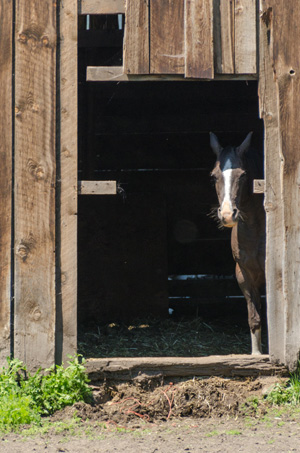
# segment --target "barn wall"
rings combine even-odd
[[[300,276],[299,256],[300,230],[298,219],[299,205],[299,155],[297,134],[299,127],[300,61],[299,57],[300,35],[299,27],[300,7],[289,5],[283,1],[261,0],[260,4],[261,14],[261,50],[263,61],[261,67],[261,102],[266,134],[265,144],[267,184],[266,189],[267,226],[268,247],[267,270],[269,308],[270,353],[272,360],[282,361],[292,369],[296,369],[300,348],[300,332],[299,328],[300,310],[299,286]]]
[[[14,157],[15,169],[14,202],[15,213],[14,222],[15,245],[14,266],[15,315],[14,326],[14,355],[27,362],[31,367],[48,366],[53,363],[55,351],[55,191],[56,169],[55,131],[56,117],[56,9],[51,1],[39,2],[20,0],[16,2],[15,21],[15,141]]]
[[[76,100],[77,86],[77,33],[75,24],[77,20],[77,1],[65,1],[59,12],[54,2],[19,1],[0,4],[1,34],[0,42],[1,54],[0,91],[2,103],[1,165],[0,268],[1,282],[0,335],[0,361],[2,365],[11,353],[25,362],[30,370],[50,366],[57,361],[76,351],[76,252],[77,224],[76,220],[77,192],[77,104]]]
[[[247,78],[256,77],[257,73],[257,0],[167,0],[163,2],[156,0],[149,0],[142,2],[136,0],[111,2],[91,0],[82,0],[81,5],[81,14],[103,15],[125,13],[125,31],[123,51],[123,64],[115,66],[111,64],[99,66],[95,63],[87,68],[87,76],[89,81],[131,80],[136,76],[141,75],[148,76],[153,79],[163,76],[181,77],[190,79],[197,78],[210,80],[216,77],[224,77],[243,76]]]
[[[0,119],[1,129],[0,152],[1,157],[0,174],[0,333],[0,366],[4,363],[11,350],[11,234],[12,212],[12,144],[13,138],[12,129],[13,125],[12,120],[12,84],[13,62],[13,3],[2,0],[0,3],[0,25],[1,29],[0,42],[0,94],[1,102]]]
[[[1,196],[0,235],[1,317],[0,357],[1,363],[11,350],[31,368],[51,365],[55,359],[59,361],[76,348],[76,219],[77,205],[76,80],[77,0],[65,0],[60,6],[47,0],[41,6],[32,0],[18,0],[14,3],[0,2],[1,33],[0,42],[1,56],[0,91],[2,103],[1,168],[0,188]],[[298,246],[300,242],[298,221],[295,213],[299,212],[299,158],[297,148],[297,137],[299,104],[299,8],[281,0],[260,0],[260,89],[261,111],[265,124],[266,170],[266,200],[268,243],[267,275],[268,279],[270,350],[272,360],[287,363],[292,369],[296,366],[300,347],[299,320],[300,316]],[[215,0],[187,5],[201,12],[204,22],[211,24],[213,10],[214,73],[220,75],[256,74],[255,42],[256,26],[247,18],[255,16],[256,4],[254,0]],[[125,12],[125,2],[118,0],[112,2],[84,0],[80,4],[82,14],[108,14],[112,5],[116,14]],[[191,40],[190,53],[185,63],[197,53]],[[94,71],[94,80],[102,80],[103,70]],[[129,73],[130,60],[128,52],[125,59],[125,72]],[[212,61],[211,49],[206,54],[205,61]],[[128,20],[135,18],[128,8]],[[193,72],[193,64],[183,66]],[[138,64],[133,72],[143,72]],[[14,340],[10,337],[11,325],[14,331]],[[151,36],[151,41],[154,46],[157,36]],[[121,55],[118,61],[119,67],[123,64]],[[208,78],[214,75],[210,66]],[[146,20],[143,11],[139,20]],[[164,18],[171,13],[166,8]],[[137,49],[133,49],[132,55],[138,55]],[[11,312],[11,301],[14,296],[14,304]],[[199,78],[199,72],[191,75]]]

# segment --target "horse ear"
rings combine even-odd
[[[249,148],[251,143],[251,139],[253,134],[253,132],[250,132],[242,143],[237,149],[237,152],[239,156],[242,156]]]
[[[217,156],[219,156],[219,154],[222,149],[222,147],[219,142],[217,137],[214,133],[210,132],[210,145],[212,149]]]

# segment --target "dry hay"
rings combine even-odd
[[[114,323],[98,325],[79,330],[78,351],[85,357],[168,357],[185,357],[236,354],[247,354],[251,352],[249,328],[245,322],[242,326],[235,323],[229,323],[224,320],[205,321],[201,318],[177,320],[172,319],[162,320],[151,319],[145,320],[138,320],[130,324],[120,323]],[[267,352],[267,339],[265,334],[263,339],[264,345],[264,352]]]
[[[272,384],[276,378],[272,377],[252,379],[228,379],[213,377],[206,379],[196,379],[180,381],[164,384],[158,381],[148,380],[141,382],[116,384],[107,382],[102,384],[98,387],[94,387],[94,404],[78,403],[54,415],[54,420],[60,420],[75,414],[84,420],[103,422],[122,426],[142,421],[146,422],[165,421],[181,417],[198,418],[225,417],[251,415],[252,403],[247,403],[250,399],[261,397],[263,388]]]

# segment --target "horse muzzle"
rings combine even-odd
[[[218,213],[219,218],[221,222],[224,227],[231,228],[235,226],[238,222],[238,217],[239,213],[238,209],[234,208],[232,209],[227,205],[223,206],[225,207],[219,208]]]

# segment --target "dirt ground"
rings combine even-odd
[[[93,388],[94,400],[92,404],[78,403],[55,414],[50,420],[50,428],[43,434],[29,435],[28,429],[24,428],[22,434],[9,434],[0,436],[0,452],[79,452],[122,452],[135,453],[139,451],[147,453],[161,452],[165,453],[188,452],[272,452],[281,452],[300,451],[300,412],[295,410],[281,410],[257,403],[258,399],[279,380],[275,376],[253,379],[230,379],[214,378],[161,382],[142,378],[139,382],[115,384],[107,382]]]

